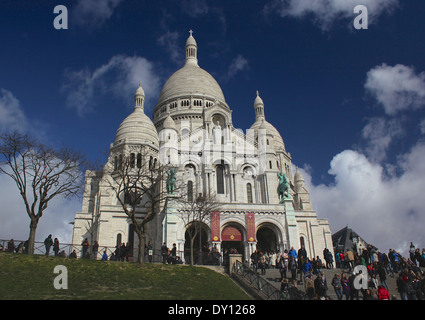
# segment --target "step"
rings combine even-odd
[[[326,278],[328,288],[327,293],[331,300],[336,300],[337,296],[333,287],[331,284],[333,278],[336,273],[340,274],[345,273],[348,278],[351,274],[345,269],[333,268],[335,269],[320,269],[323,271]],[[279,290],[281,284],[280,279],[281,275],[278,269],[268,268],[266,271],[265,275],[261,275],[260,269],[258,272],[262,278],[266,280],[275,287]],[[396,280],[399,274],[395,274],[393,277],[391,274],[387,274],[387,282],[389,289],[390,296],[394,296],[398,299],[400,299],[400,295],[397,289]],[[297,288],[305,293],[305,283],[299,283],[300,276],[301,275],[297,274]],[[289,280],[291,276],[290,272],[287,272],[287,277]],[[362,295],[363,294],[359,293],[360,299],[362,299]],[[317,277],[313,274],[313,280]],[[380,282],[378,276],[378,282]],[[342,298],[345,299],[345,297]]]

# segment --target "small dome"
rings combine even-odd
[[[142,87],[141,83],[140,81],[138,89],[136,91],[135,96],[141,96],[145,97],[145,93]]]
[[[124,142],[127,144],[142,144],[152,146],[157,148],[159,147],[158,134],[156,129],[153,123],[149,117],[145,115],[142,108],[135,108],[134,112],[124,119],[120,125],[117,131],[114,144],[116,145]]]
[[[264,119],[260,119],[262,120],[257,121],[252,125],[250,129],[256,130],[260,129],[264,129],[266,130],[266,134],[269,134],[273,136],[274,145],[275,149],[279,149],[279,146],[282,146],[284,151],[285,150],[285,146],[282,138],[279,132],[274,126]]]
[[[257,95],[254,101],[254,107],[258,106],[259,105],[263,105],[264,107],[264,103],[262,99],[259,95],[259,94],[258,90],[256,93]]]
[[[297,166],[296,171],[294,177],[294,182],[304,182],[304,180],[303,176],[299,170],[298,171],[298,167]]]
[[[187,40],[186,42],[186,46],[191,45],[197,46],[196,40],[195,39],[192,34],[194,32],[191,30],[189,31],[190,35]]]
[[[163,124],[163,129],[172,129],[177,130],[176,126],[174,121],[170,115],[169,113],[168,115],[164,121]]]

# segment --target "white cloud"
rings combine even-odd
[[[311,183],[311,176],[303,170],[304,177],[315,208],[319,215],[329,219],[333,233],[347,225],[358,233],[368,242],[374,244],[381,250],[387,252],[389,248],[400,250],[406,253],[407,246],[411,241],[417,245],[425,247],[425,235],[422,230],[425,223],[425,199],[422,194],[425,187],[425,164],[423,160],[425,156],[425,144],[419,142],[405,155],[401,156],[397,165],[403,172],[398,176],[387,177],[383,174],[384,168],[380,165],[372,162],[365,156],[357,151],[345,150],[334,157],[330,164],[329,174],[334,175],[335,183],[327,186],[322,184],[316,186]]]
[[[195,18],[203,16],[209,13],[210,12],[210,8],[205,0],[199,0],[195,1],[187,0],[181,0],[180,3],[182,7],[183,12],[190,16],[191,17]]]
[[[327,30],[336,22],[343,20],[349,21],[352,27],[352,22],[356,16],[353,12],[355,7],[358,5],[363,5],[367,7],[368,11],[368,20],[369,24],[374,23],[381,14],[392,12],[398,5],[398,0],[318,0],[275,0],[267,4],[264,9],[265,13],[277,12],[282,17],[290,17],[302,19],[305,18],[312,18],[313,22],[323,30]]]
[[[16,131],[23,132],[28,128],[29,122],[22,109],[20,103],[16,97],[10,91],[0,88],[0,132]]]
[[[328,173],[333,177],[333,183],[315,185],[311,179],[311,168],[301,169],[315,209],[320,217],[326,217],[331,225],[332,233],[348,225],[368,242],[374,244],[381,250],[387,252],[389,248],[395,249],[406,255],[411,241],[418,247],[425,247],[425,234],[422,229],[425,224],[425,198],[423,194],[425,187],[425,142],[420,139],[412,144],[409,150],[401,154],[396,154],[395,161],[390,162],[387,157],[390,153],[389,149],[394,140],[406,137],[410,129],[403,126],[410,121],[402,121],[413,117],[405,111],[423,106],[425,94],[424,74],[416,75],[412,68],[400,65],[392,67],[383,64],[368,72],[365,87],[384,107],[385,115],[369,119],[360,134],[366,143],[365,147],[354,150],[344,150],[333,157]],[[425,119],[418,124],[423,135],[425,131]]]
[[[381,162],[386,159],[388,149],[395,138],[399,138],[403,136],[404,131],[400,122],[398,119],[389,119],[378,117],[370,119],[365,126],[362,131],[362,136],[366,141],[365,153],[370,160],[377,162]]]
[[[145,58],[136,56],[115,55],[105,64],[92,71],[87,68],[76,71],[67,71],[65,74],[66,82],[63,86],[63,91],[67,93],[67,103],[70,107],[75,108],[80,116],[91,111],[97,106],[94,100],[95,96],[110,94],[127,102],[132,101],[135,92],[140,81],[145,92],[147,102],[155,100],[159,90],[160,81],[159,77],[155,73],[153,64]]]
[[[179,36],[178,32],[174,31],[173,32],[168,30],[165,33],[158,38],[158,43],[165,48],[165,49],[169,54],[172,61],[177,64],[183,64],[184,58],[183,56],[184,50],[181,43],[179,41]]]
[[[366,91],[383,107],[386,114],[390,115],[394,115],[402,111],[410,109],[417,109],[425,105],[425,72],[417,74],[413,68],[400,64],[393,66],[389,66],[385,63],[370,70],[367,74],[367,79],[365,85]]]
[[[79,26],[84,27],[97,28],[102,26],[106,21],[112,17],[114,11],[123,0],[79,0],[75,7],[73,8],[72,13],[72,22]]]
[[[425,134],[425,120],[422,120],[420,123],[419,127],[420,125],[420,128],[421,134]]]
[[[226,75],[225,80],[229,80],[235,76],[238,72],[241,72],[248,69],[249,68],[249,64],[247,59],[240,54],[238,54],[238,56],[232,60],[232,61],[229,67]]]

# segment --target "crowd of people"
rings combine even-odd
[[[425,300],[425,275],[421,268],[425,267],[425,248],[422,252],[411,245],[410,255],[407,259],[391,248],[386,255],[370,245],[359,254],[353,250],[340,251],[335,253],[335,259],[328,249],[323,250],[323,260],[318,256],[312,259],[308,257],[304,245],[297,251],[293,248],[279,252],[261,252],[255,251],[251,256],[251,268],[264,276],[268,268],[279,269],[280,275],[281,291],[284,299],[330,300],[329,290],[333,290],[338,300],[391,300],[395,299],[410,300]],[[395,278],[396,288],[398,295],[388,293],[390,289],[387,280],[387,276]],[[341,272],[335,272],[333,279],[327,279],[324,269],[335,269]],[[360,273],[364,270],[365,274]]]

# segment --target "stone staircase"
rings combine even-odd
[[[326,279],[328,288],[327,295],[333,300],[337,300],[337,296],[331,283],[333,278],[336,273],[345,273],[348,278],[351,275],[347,269],[341,269],[337,268],[333,269],[325,269],[325,268],[320,270],[324,272]],[[266,269],[266,274],[260,276],[279,290],[280,290],[280,274],[278,269]],[[400,300],[400,295],[397,290],[396,280],[398,276],[398,272],[394,276],[394,278],[391,274],[387,274],[387,282],[389,289],[390,297],[394,296]],[[297,288],[305,293],[305,283],[300,284],[298,281],[301,276],[297,275]],[[290,278],[291,276],[290,272],[287,272],[287,277]],[[359,298],[363,299],[361,292],[359,294]],[[317,277],[313,274],[313,280]],[[344,295],[343,300],[346,299]],[[379,283],[379,276],[378,281]],[[257,271],[260,272],[260,270]]]

